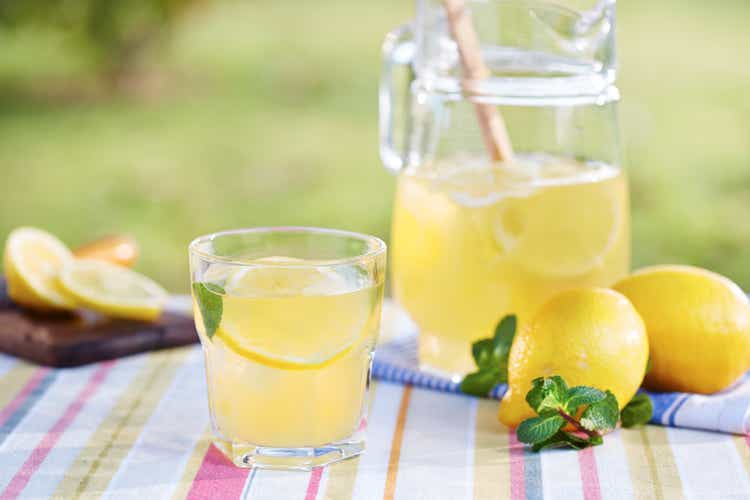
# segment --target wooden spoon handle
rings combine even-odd
[[[74,250],[74,256],[81,258],[88,258],[107,261],[118,265],[130,267],[134,264],[138,257],[139,253],[139,248],[137,242],[131,236],[117,235],[107,236],[84,245]]]

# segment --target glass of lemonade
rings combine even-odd
[[[371,358],[379,329],[386,261],[386,246],[379,238],[350,232],[314,228],[282,227],[249,229],[221,232],[197,238],[189,246],[195,321],[205,357],[210,412],[215,444],[238,466],[307,469],[357,455],[363,451]]]
[[[620,160],[614,51],[614,0],[465,0],[490,75],[482,81],[466,78],[441,0],[419,0],[415,22],[389,34],[384,45],[385,58],[380,92],[381,157],[386,167],[398,175],[392,230],[391,270],[393,295],[420,327],[419,355],[422,366],[458,377],[474,369],[470,348],[472,341],[492,335],[495,324],[506,314],[516,314],[522,326],[545,300],[563,289],[580,286],[608,286],[628,272],[630,261],[629,191]],[[504,119],[515,150],[513,157],[494,162],[488,155],[476,113],[477,106],[493,106]]]

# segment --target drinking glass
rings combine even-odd
[[[386,246],[380,239],[356,233],[318,228],[280,227],[233,230],[199,237],[189,247],[195,321],[205,357],[209,404],[215,444],[238,466],[307,469],[354,456],[363,451],[371,360],[379,328],[386,260]]]

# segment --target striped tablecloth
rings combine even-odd
[[[497,402],[385,382],[375,382],[368,428],[368,449],[362,457],[310,472],[286,472],[235,468],[210,444],[203,363],[200,348],[194,346],[132,357],[74,369],[56,370],[40,368],[0,354],[0,498],[54,498],[220,499],[377,499],[614,498],[750,498],[750,444],[745,437],[683,429],[650,426],[635,430],[620,430],[607,437],[603,446],[581,452],[559,451],[531,454],[496,420]]]

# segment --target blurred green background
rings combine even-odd
[[[293,224],[331,226],[373,233],[388,238],[394,178],[382,169],[377,152],[377,88],[380,65],[380,44],[385,32],[414,15],[412,2],[404,0],[303,2],[288,0],[159,0],[103,1],[73,2],[31,0],[0,5],[0,238],[20,224],[48,228],[72,246],[109,233],[130,233],[140,241],[144,252],[138,267],[177,292],[187,290],[186,245],[196,235],[220,229],[254,225]],[[618,21],[622,126],[632,185],[634,266],[662,262],[692,263],[720,271],[750,288],[750,48],[750,1],[626,0],[619,2]]]

